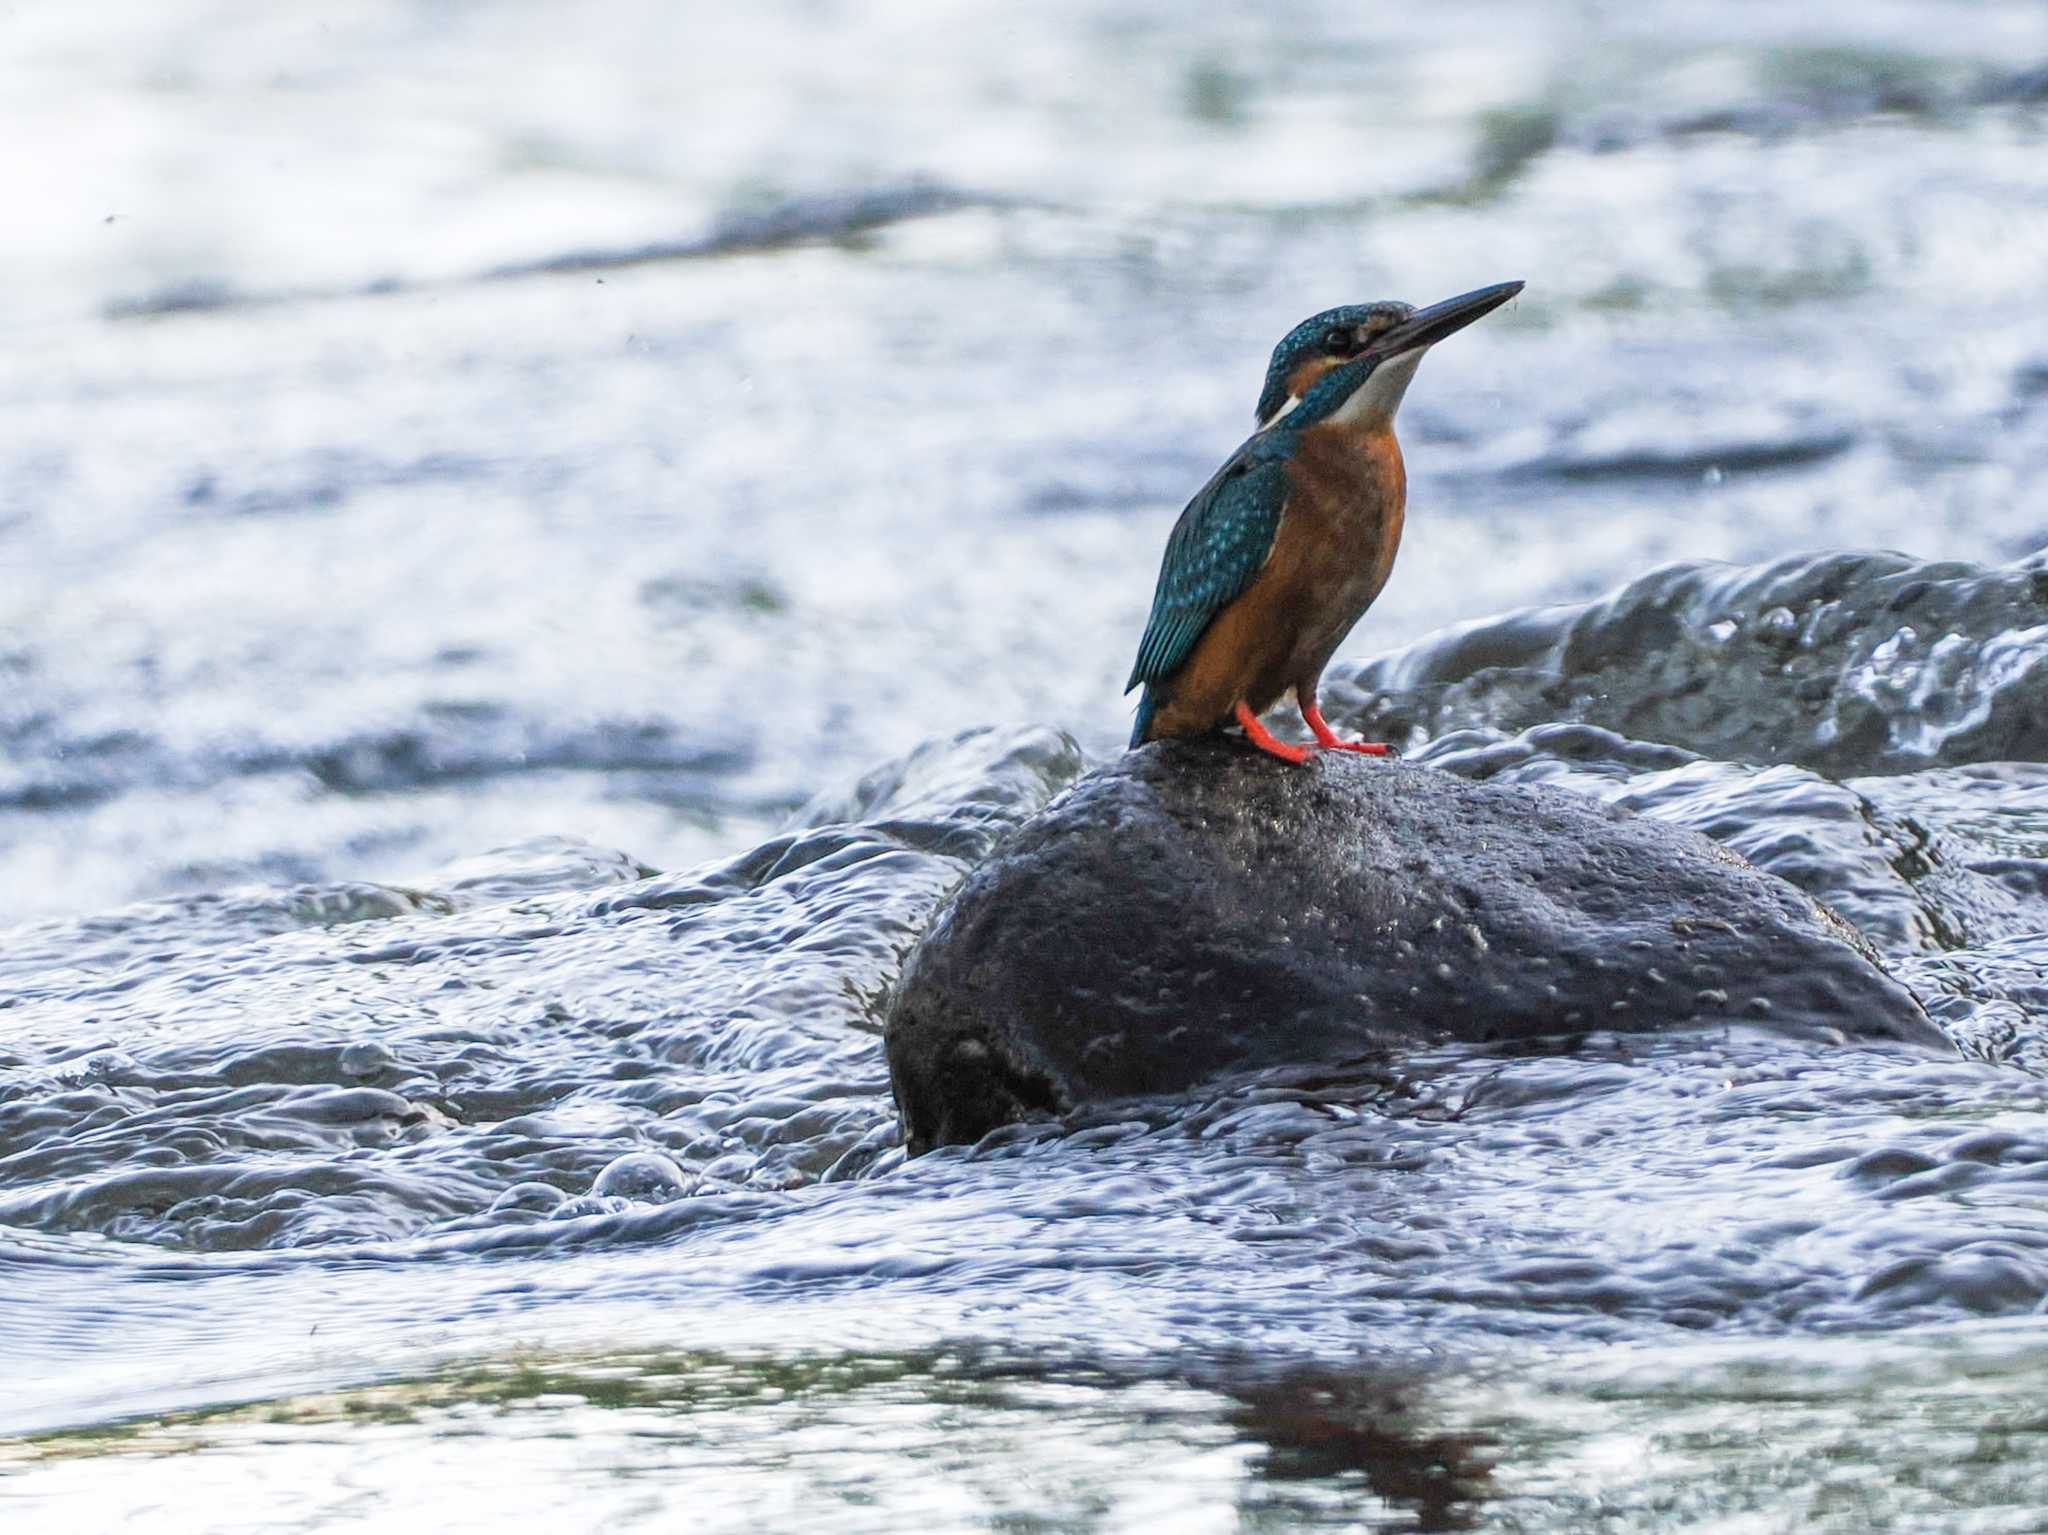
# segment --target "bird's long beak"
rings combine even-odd
[[[1507,302],[1523,289],[1525,283],[1518,280],[1489,286],[1451,298],[1417,311],[1373,340],[1368,349],[1369,354],[1387,358],[1427,347],[1472,323]]]

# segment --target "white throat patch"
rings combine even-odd
[[[1426,347],[1402,354],[1378,366],[1368,378],[1332,415],[1332,421],[1348,426],[1382,424],[1392,420],[1426,351]]]

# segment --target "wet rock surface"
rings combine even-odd
[[[972,1140],[1003,1124],[1120,1098],[1179,1093],[1243,1072],[1357,1065],[1448,1042],[1527,1044],[1593,1034],[1750,1022],[1827,1038],[1843,1033],[1945,1043],[1911,995],[1879,969],[1864,942],[1832,912],[1700,835],[1551,789],[1466,779],[1410,764],[1326,757],[1300,772],[1223,738],[1154,744],[1081,781],[974,872],[909,959],[886,1016],[891,1073],[912,1149]]]
[[[1599,601],[1538,609],[1449,630],[1326,680],[1325,710],[1375,738],[1396,740],[1480,725],[1514,731],[1546,722],[1579,721],[1739,763],[1792,763],[1836,777],[2048,756],[2048,561],[2038,554],[2002,567],[1919,561],[1891,552],[1835,552],[1742,567],[1699,561],[1655,570]]]

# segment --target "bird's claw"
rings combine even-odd
[[[1319,706],[1312,698],[1302,706],[1303,716],[1319,746],[1324,749],[1346,751],[1378,757],[1395,757],[1399,754],[1390,744],[1342,739],[1323,717]]]
[[[1344,751],[1377,757],[1398,758],[1400,754],[1391,744],[1360,741],[1345,741],[1340,739],[1320,744],[1327,750]]]

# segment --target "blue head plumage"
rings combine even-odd
[[[1326,310],[1295,326],[1275,345],[1255,412],[1258,423],[1264,425],[1273,420],[1291,398],[1299,398],[1319,373],[1360,356],[1374,339],[1414,313],[1414,307],[1394,300],[1342,306]]]

